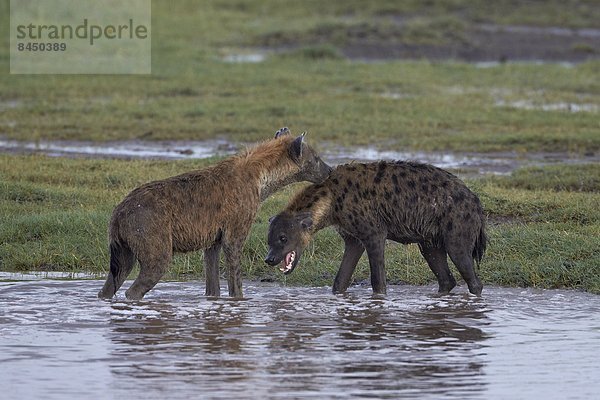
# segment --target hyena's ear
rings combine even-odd
[[[282,136],[291,134],[291,133],[288,127],[284,127],[278,130],[277,130],[274,137],[277,138],[278,138]]]
[[[313,221],[312,216],[310,212],[304,212],[306,213],[302,213],[298,214],[296,218],[302,229],[307,230],[308,230],[312,227],[313,223]]]
[[[294,140],[291,144],[289,150],[290,157],[295,161],[297,161],[301,158],[302,154],[303,142],[306,132],[303,132],[302,134],[295,139]]]

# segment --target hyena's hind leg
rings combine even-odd
[[[135,263],[135,256],[129,247],[123,244],[112,242],[110,245],[110,269],[105,284],[98,294],[98,298],[109,299],[113,297],[131,272]]]
[[[138,259],[140,266],[140,272],[138,276],[130,287],[126,292],[126,297],[130,300],[139,300],[150,290],[157,284],[166,272],[172,260],[172,250],[169,248],[164,248],[160,251],[154,250],[150,253],[140,255]]]
[[[481,294],[483,286],[475,271],[472,250],[468,250],[467,247],[473,247],[471,246],[465,246],[463,241],[456,239],[451,239],[448,244],[446,249],[452,261],[467,284],[470,292],[478,296]]]
[[[206,284],[205,295],[212,297],[220,297],[220,285],[219,262],[219,256],[221,247],[221,243],[217,242],[204,251],[204,256],[205,274]]]
[[[230,297],[243,298],[242,283],[242,278],[241,261],[243,248],[255,216],[251,215],[241,215],[237,225],[230,228],[223,233],[222,244],[225,261],[228,271],[227,277],[229,293]]]
[[[227,274],[229,294],[232,297],[239,298],[243,297],[242,286],[241,258],[244,240],[234,240],[236,241],[225,243],[224,248],[225,262],[228,269],[228,276]]]
[[[447,252],[442,248],[434,247],[420,242],[419,248],[422,254],[438,281],[439,288],[438,293],[449,293],[456,285],[456,281],[449,268],[447,260]]]

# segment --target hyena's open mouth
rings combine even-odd
[[[287,275],[288,274],[292,272],[295,267],[297,263],[297,261],[296,252],[292,250],[293,251],[288,252],[281,263],[280,270],[282,272]]]

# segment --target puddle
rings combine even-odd
[[[572,156],[566,153],[528,153],[522,154],[514,152],[480,153],[419,152],[383,150],[368,146],[359,148],[352,148],[336,147],[329,145],[321,154],[324,159],[333,164],[339,164],[354,161],[399,160],[411,160],[428,163],[444,169],[459,170],[461,175],[494,174],[500,175],[509,174],[516,169],[527,166],[539,166],[563,163],[572,164],[600,162],[600,156],[593,155],[587,156]]]
[[[394,92],[385,92],[379,94],[378,97],[389,99],[397,100],[402,99],[407,99],[412,97],[411,95],[407,94],[400,93]]]
[[[485,69],[486,68],[494,68],[503,66],[508,65],[555,65],[560,66],[566,68],[573,68],[577,64],[570,62],[559,62],[555,61],[535,60],[531,60],[529,61],[487,61],[473,62],[472,64],[477,68]]]
[[[586,112],[596,112],[600,110],[600,107],[596,104],[586,103],[582,104],[562,102],[541,104],[528,100],[520,100],[507,102],[507,101],[500,100],[495,103],[497,107],[507,107],[528,110],[555,111],[561,111],[573,113]]]
[[[103,143],[79,141],[50,141],[24,142],[13,140],[0,140],[0,152],[32,152],[41,153],[53,156],[83,156],[129,158],[150,158],[173,159],[194,158],[198,159],[229,155],[235,153],[237,148],[227,141],[223,140],[189,141],[162,141],[158,142],[142,141],[130,141],[108,142]]]
[[[600,39],[600,29],[586,28],[577,29],[557,27],[542,27],[526,26],[504,25],[481,24],[477,26],[480,30],[495,33],[513,33],[533,35],[542,35],[576,37],[580,37],[596,39]]]
[[[407,152],[387,150],[380,150],[374,147],[350,148],[337,147],[328,149],[324,154],[324,158],[328,160],[333,159],[337,164],[354,161],[397,160],[415,160],[432,164],[441,168],[450,169],[455,169],[468,167],[488,165],[489,168],[499,172],[507,168],[510,162],[508,158],[487,158],[448,153],[426,152]],[[495,164],[496,168],[492,168]]]
[[[6,373],[0,375],[0,383],[5,398],[79,399],[104,397],[108,398],[183,399],[199,397],[215,399],[248,398],[282,399],[293,398],[346,398],[350,397],[427,399],[538,398],[594,399],[600,390],[600,366],[596,360],[600,350],[600,296],[569,291],[485,287],[482,299],[471,296],[460,286],[453,295],[437,297],[435,286],[390,286],[387,296],[372,297],[370,288],[352,287],[347,295],[332,295],[329,288],[300,288],[245,282],[245,301],[226,299],[209,300],[200,295],[205,290],[200,282],[161,282],[142,302],[125,302],[121,296],[109,303],[95,298],[102,281],[24,281],[0,282],[0,360]]]
[[[85,279],[96,279],[100,278],[102,274],[97,274],[81,272],[46,271],[9,272],[0,271],[0,281],[20,281],[43,280],[62,280]]]
[[[600,162],[600,155],[576,156],[566,153],[527,153],[523,154],[514,152],[482,153],[418,152],[385,150],[370,146],[360,147],[341,147],[331,143],[324,143],[320,146],[322,158],[332,165],[336,165],[353,161],[366,162],[381,160],[411,160],[429,163],[444,169],[459,170],[461,175],[495,174],[508,174],[518,168],[533,165],[538,166],[562,163],[573,164]],[[147,141],[127,141],[102,143],[70,141],[51,141],[25,142],[10,140],[0,140],[0,152],[23,153],[38,153],[55,156],[103,157],[112,158],[167,159],[201,159],[216,156],[225,156],[233,154],[245,145],[237,145],[225,140],[153,142]]]
[[[247,54],[230,54],[223,57],[222,60],[227,63],[260,63],[266,60],[266,54],[256,53],[249,53]]]
[[[22,102],[19,100],[0,100],[0,113],[10,109],[13,109],[18,108],[22,106]]]

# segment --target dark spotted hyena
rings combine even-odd
[[[104,286],[99,293],[100,298],[110,298],[115,294],[131,271],[136,259],[140,265],[140,274],[125,294],[130,299],[139,299],[152,289],[165,273],[175,252],[187,252],[204,249],[206,280],[206,296],[219,296],[219,251],[223,248],[228,269],[229,296],[242,297],[242,289],[240,263],[241,251],[260,203],[277,190],[288,184],[299,181],[322,182],[332,169],[320,159],[313,149],[304,142],[304,135],[294,138],[286,127],[277,132],[274,139],[265,142],[207,168],[145,184],[135,189],[114,209],[109,227],[110,271]]]
[[[354,163],[338,166],[323,183],[310,185],[297,194],[284,211],[271,219],[268,236],[269,252],[265,261],[272,266],[282,263],[281,270],[287,274],[293,271],[304,249],[315,232],[329,225],[335,226],[345,242],[343,258],[333,286],[334,293],[346,291],[357,263],[365,249],[369,258],[372,288],[377,293],[385,293],[384,249],[386,238],[401,243],[418,243],[421,252],[437,279],[440,293],[447,293],[457,284],[446,263],[448,254],[466,282],[471,293],[481,295],[482,285],[474,270],[474,260],[480,263],[487,243],[482,209],[479,199],[456,177],[448,172],[430,165],[413,162],[381,162],[368,164]]]

